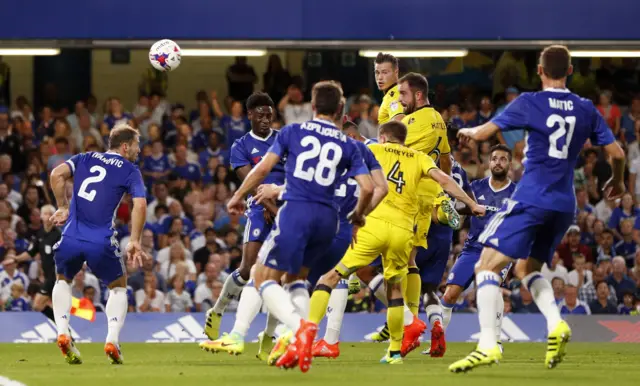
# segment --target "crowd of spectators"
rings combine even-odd
[[[43,280],[40,257],[21,264],[7,263],[27,249],[31,239],[43,225],[40,212],[43,205],[53,204],[47,174],[55,167],[79,152],[105,150],[110,129],[120,122],[127,122],[140,130],[143,142],[139,163],[147,190],[148,208],[142,245],[153,258],[140,268],[128,267],[130,312],[198,312],[207,310],[220,295],[224,279],[240,264],[245,217],[227,213],[225,204],[240,182],[229,167],[229,150],[233,142],[251,129],[242,104],[256,84],[255,70],[240,58],[227,72],[230,96],[221,101],[216,91],[197,92],[195,110],[187,111],[182,103],[165,99],[161,89],[140,95],[136,106],[123,106],[117,96],[99,102],[92,97],[77,102],[72,111],[43,106],[34,111],[26,98],[18,96],[12,106],[0,106],[0,252],[4,262],[0,267],[0,310],[15,311],[28,309]],[[591,81],[599,99],[594,101],[628,154],[628,193],[618,201],[607,201],[602,197],[601,187],[611,174],[611,168],[600,149],[586,145],[576,169],[575,182],[577,203],[576,224],[569,229],[550,266],[544,266],[543,274],[552,282],[557,302],[563,313],[603,313],[638,314],[640,294],[640,178],[636,178],[640,170],[640,96],[627,96],[627,90],[611,82],[616,72],[629,69],[604,68],[592,73],[581,68],[572,86],[590,90]],[[272,128],[311,119],[313,113],[300,78],[292,77],[274,55],[264,76],[265,89],[274,99],[279,116]],[[441,104],[437,91],[432,101],[447,122],[461,128],[487,122],[524,88],[515,82],[498,94],[461,94],[453,103]],[[516,182],[521,178],[525,154],[524,131],[515,131],[483,143],[457,144],[454,132],[450,137],[454,156],[472,180],[488,176],[489,148],[497,141],[507,144],[514,153],[509,177]],[[347,99],[347,114],[367,138],[376,136],[378,105],[371,95],[357,93]],[[73,280],[74,297],[89,299],[101,311],[109,291],[86,267]],[[523,313],[538,312],[530,293],[518,280],[510,278],[503,289],[506,312]],[[382,308],[365,288],[349,299],[348,312],[380,312]],[[128,243],[131,201],[125,196],[115,218],[121,249]],[[471,312],[475,311],[475,291],[472,287],[463,294],[455,311]],[[464,228],[453,237],[449,269],[460,252],[468,231]],[[615,105],[616,95],[626,95],[627,105]]]

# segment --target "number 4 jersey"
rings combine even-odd
[[[575,199],[573,183],[575,166],[579,155],[587,139],[591,140],[592,145],[601,146],[612,143],[615,139],[603,118],[589,99],[582,98],[566,89],[547,89],[540,92],[524,93],[508,105],[504,111],[491,121],[503,131],[514,130],[524,127],[526,132],[525,163],[525,172],[514,193],[512,200],[543,209],[564,212],[575,212]]]
[[[115,213],[124,194],[128,193],[134,198],[144,198],[146,195],[141,173],[135,165],[117,153],[106,153],[90,152],[76,155],[66,162],[70,168],[73,176],[74,188],[73,196],[70,203],[69,217],[63,229],[63,237],[67,236],[80,240],[104,243],[116,235],[114,223]]]

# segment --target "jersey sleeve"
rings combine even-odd
[[[362,154],[358,148],[353,142],[347,141],[347,147],[349,150],[349,162],[350,164],[348,173],[349,177],[355,177],[359,175],[368,174],[370,173],[369,170],[365,164]]]
[[[282,158],[288,151],[289,147],[289,139],[291,131],[291,126],[284,126],[278,133],[273,143],[267,152],[272,153],[277,155]]]
[[[144,185],[140,171],[134,167],[128,177],[126,181],[127,191],[133,198],[145,198],[146,194]]]
[[[503,131],[516,130],[528,126],[529,105],[527,97],[527,94],[522,94],[514,100],[499,114],[490,121],[495,124]]]
[[[232,169],[236,169],[250,164],[250,161],[248,157],[241,144],[240,140],[236,140],[232,146],[230,154],[230,161]]]
[[[72,177],[75,173],[76,167],[81,161],[84,154],[80,153],[82,154],[79,154],[75,155],[65,162],[70,168]]]
[[[428,177],[429,173],[432,169],[436,169],[437,167],[433,159],[425,154],[421,152],[416,152],[417,155],[419,160],[420,166],[422,170],[423,177]]]
[[[592,145],[597,146],[604,146],[612,143],[616,140],[611,130],[602,116],[592,103],[590,103],[592,108],[593,120],[594,124],[590,138]]]
[[[450,154],[451,150],[446,131],[445,129],[445,133],[441,136],[442,139],[439,146],[440,148],[440,153],[441,155],[446,154]]]
[[[382,169],[382,168],[380,164],[375,157],[371,150],[365,145],[363,146],[359,146],[360,148],[361,153],[362,153],[365,164],[369,170],[370,171],[378,170]]]

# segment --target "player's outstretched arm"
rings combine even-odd
[[[444,190],[458,200],[462,202],[470,208],[473,214],[481,216],[485,214],[485,209],[483,206],[479,205],[470,197],[463,190],[456,182],[453,178],[445,174],[444,172],[437,168],[432,168],[429,172],[430,177],[441,185]]]
[[[440,159],[439,157],[440,164],[439,166],[442,171],[447,175],[451,175],[452,171],[452,163],[450,153],[446,153],[448,154],[441,154]]]
[[[131,231],[129,244],[127,246],[127,256],[128,260],[132,261],[140,267],[142,266],[144,260],[151,258],[142,250],[141,243],[141,238],[146,218],[146,213],[147,207],[146,198],[142,197],[133,197],[133,205],[131,217]]]
[[[388,184],[386,178],[382,169],[378,169],[371,171],[371,178],[373,182],[374,188],[372,197],[371,201],[366,210],[365,215],[367,215],[375,209],[382,201],[388,193]]]
[[[242,210],[244,198],[256,188],[264,180],[274,167],[280,160],[280,156],[272,152],[268,152],[262,159],[247,175],[244,181],[230,200],[227,205],[228,209],[231,213],[240,213]]]
[[[457,135],[458,138],[467,138],[472,139],[476,141],[483,141],[488,139],[495,135],[500,130],[499,126],[492,122],[488,122],[483,125],[471,128],[466,128],[458,130]]]
[[[374,185],[370,174],[359,174],[354,177],[360,188],[360,193],[356,207],[353,212],[351,217],[354,224],[360,226],[364,226],[364,217],[367,212],[365,211],[372,201],[374,189]]]
[[[56,202],[58,208],[69,208],[69,202],[66,194],[65,187],[66,182],[72,178],[72,171],[70,167],[67,163],[63,163],[52,170],[50,177],[50,183]]]
[[[277,214],[278,208],[273,200],[267,200],[263,199],[257,203],[264,206],[271,214],[275,216]],[[251,171],[251,165],[246,165],[236,169],[236,173],[241,181],[245,180]],[[257,190],[255,189],[249,193],[253,195],[252,196],[256,197]]]
[[[624,151],[616,141],[604,146],[605,151],[612,159],[612,168],[613,174],[612,178],[607,181],[603,187],[603,190],[608,200],[616,199],[622,196],[626,190],[626,187],[624,182],[625,166],[625,155]]]

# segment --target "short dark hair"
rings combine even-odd
[[[250,95],[246,102],[246,106],[247,110],[251,110],[263,106],[276,107],[271,97],[267,94],[263,92],[255,92]]]
[[[597,282],[595,286],[596,290],[601,284],[605,284],[608,290],[609,286],[606,280],[601,280]]]
[[[412,72],[405,75],[399,79],[398,84],[407,82],[412,91],[421,91],[426,99],[429,90],[428,81],[422,74]]]
[[[551,45],[543,50],[540,56],[540,62],[544,74],[548,77],[555,80],[561,79],[567,77],[570,65],[571,65],[571,56],[567,47],[560,45]]]
[[[358,131],[358,125],[357,125],[352,121],[348,120],[344,122],[343,125],[342,129],[344,130],[348,130],[353,129],[357,131]]]
[[[69,141],[64,137],[59,137],[55,139],[55,144],[63,144],[68,145],[69,143]]]
[[[398,68],[398,59],[394,56],[392,54],[380,52],[376,55],[375,62],[377,64],[387,63],[391,63],[394,69]]]
[[[512,160],[512,154],[511,149],[507,146],[503,144],[497,144],[493,146],[492,146],[490,150],[490,154],[491,154],[496,151],[503,151],[507,153],[510,161]]]
[[[343,93],[342,89],[335,81],[322,81],[315,84],[312,89],[312,103],[315,107],[316,113],[320,114],[333,116],[338,114],[341,110]]]
[[[380,126],[379,131],[380,134],[387,134],[397,140],[404,145],[407,135],[407,128],[405,124],[399,121],[392,120],[385,123]]]
[[[607,228],[603,229],[602,235],[603,234],[610,234],[613,238],[614,236],[614,234],[612,230],[608,228]]]
[[[110,150],[119,148],[122,144],[130,143],[139,137],[139,132],[135,129],[127,124],[122,124],[120,125],[116,125],[112,130],[109,137],[109,148]]]

